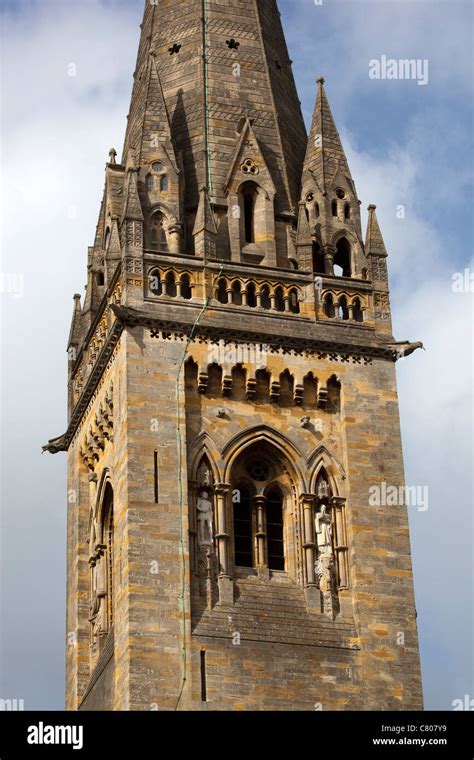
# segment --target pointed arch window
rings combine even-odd
[[[161,213],[157,213],[151,218],[150,229],[150,245],[153,250],[159,250],[163,252],[169,252],[168,243],[165,227],[165,218]]]
[[[285,310],[285,300],[284,295],[283,288],[279,286],[277,288],[275,292],[276,300],[276,305],[277,311],[284,312]]]
[[[169,188],[169,181],[168,176],[165,174],[161,176],[160,181],[160,191],[163,192],[168,192]]]
[[[324,300],[324,312],[327,318],[334,318],[335,314],[335,310],[333,297],[331,294],[327,294]]]
[[[261,307],[265,309],[270,311],[271,307],[270,290],[268,286],[264,285],[261,289]]]
[[[300,306],[299,301],[298,292],[296,289],[292,289],[289,294],[290,298],[290,311],[295,314],[299,314],[300,312]]]
[[[352,273],[351,260],[351,246],[346,238],[341,238],[336,245],[336,253],[334,259],[334,272],[340,276],[351,277]]]
[[[252,524],[252,516],[250,492],[247,488],[243,487],[238,490],[240,499],[234,503],[234,537],[235,565],[243,567],[253,567],[253,547]]]
[[[235,281],[232,285],[232,303],[236,305],[242,305],[242,299],[241,284],[239,281]]]
[[[266,503],[265,507],[266,517],[267,550],[268,556],[268,568],[274,570],[284,570],[285,568],[283,522],[283,496],[279,488],[272,488],[266,495]]]
[[[353,307],[353,319],[358,322],[363,322],[363,311],[361,305],[360,298],[355,298],[352,305]]]
[[[162,289],[161,274],[159,270],[155,269],[149,272],[149,287],[151,292],[155,295],[162,295]]]
[[[349,220],[351,217],[351,211],[350,206],[347,202],[344,206],[344,216],[345,220]]]
[[[255,308],[257,304],[256,295],[256,289],[254,284],[253,283],[249,283],[247,287],[247,305],[252,308]]]
[[[188,274],[183,274],[180,281],[181,283],[181,297],[186,300],[192,300],[192,288],[190,278]]]
[[[154,188],[154,178],[152,174],[148,174],[146,177],[146,188],[148,192],[153,192]]]
[[[287,497],[281,480],[287,476],[281,462],[271,454],[266,454],[262,448],[253,446],[236,465],[233,491],[239,495],[233,506],[234,564],[238,567],[267,568],[272,571],[284,571],[288,568],[285,553],[285,505]]]
[[[173,272],[169,272],[166,276],[165,280],[166,286],[166,295],[170,297],[176,297],[177,293],[176,278],[175,274]]]
[[[339,318],[345,321],[349,320],[349,313],[346,296],[342,296],[339,301],[339,307],[338,314]]]
[[[320,274],[325,274],[325,259],[319,243],[313,241],[312,259],[313,257],[313,273]]]
[[[338,205],[336,200],[333,200],[331,204],[332,216],[334,217],[338,217]]]
[[[218,301],[222,304],[227,304],[228,302],[227,283],[225,279],[219,279],[216,295]]]
[[[243,194],[244,218],[245,244],[251,244],[255,243],[255,198],[256,194],[253,189],[247,188]]]

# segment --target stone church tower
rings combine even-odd
[[[105,170],[105,188],[93,246],[89,248],[85,299],[76,295],[69,341],[69,416],[67,432],[44,448],[68,453],[67,705],[69,709],[164,710],[419,709],[422,703],[415,607],[406,506],[369,498],[376,487],[405,485],[394,362],[420,345],[396,342],[392,337],[386,251],[373,205],[364,242],[358,195],[320,77],[309,141],[304,125],[276,0],[162,0],[146,3],[127,130],[120,164],[113,149]]]

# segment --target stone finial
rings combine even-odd
[[[319,75],[316,80],[318,84],[323,85],[325,84],[325,78],[321,75]]]
[[[116,159],[117,153],[115,149],[113,148],[111,148],[109,152],[109,163],[112,164],[116,164]]]

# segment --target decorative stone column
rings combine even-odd
[[[227,505],[228,497],[231,487],[230,485],[221,483],[215,485],[214,491],[216,502],[216,525],[217,529],[216,536],[218,564],[218,578],[219,600],[220,604],[234,604],[233,581],[229,571],[229,547],[228,514]]]
[[[259,577],[269,578],[269,573],[267,559],[267,537],[265,527],[265,510],[266,498],[263,496],[257,496],[253,498],[253,503],[256,516],[256,530],[257,552],[257,565]]]
[[[320,592],[316,580],[315,571],[316,549],[317,548],[314,533],[314,508],[315,496],[312,494],[301,494],[300,499],[300,503],[302,519],[302,544],[304,560],[303,567],[304,586],[307,605],[310,610],[316,612],[320,612]]]
[[[345,589],[349,587],[348,564],[348,551],[346,530],[345,509],[345,499],[340,497],[333,497],[332,501],[334,517],[335,533],[335,542],[336,562],[338,574],[338,586],[340,590]]]
[[[182,225],[178,222],[173,222],[168,228],[168,243],[170,254],[178,255],[181,251],[182,245],[183,230]]]
[[[328,275],[333,276],[334,272],[334,259],[336,251],[335,247],[331,245],[327,245],[323,247],[325,270],[325,274]]]

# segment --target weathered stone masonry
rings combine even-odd
[[[69,342],[69,416],[67,432],[44,447],[53,452],[68,451],[67,709],[170,710],[418,709],[423,706],[407,514],[405,506],[369,506],[369,486],[385,483],[404,485],[395,362],[421,345],[395,341],[392,335],[386,249],[372,204],[365,239],[362,235],[359,200],[320,76],[312,129],[307,137],[275,0],[163,0],[157,5],[146,3],[122,161],[110,152],[94,246],[89,249],[86,297],[76,296]]]

